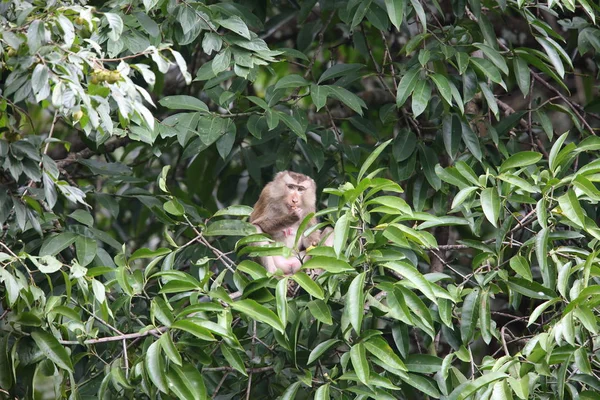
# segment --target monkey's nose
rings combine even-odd
[[[292,198],[292,203],[296,204],[296,202],[297,204],[299,199],[297,198]]]

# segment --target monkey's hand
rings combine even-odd
[[[297,206],[290,206],[289,208],[292,215],[293,215],[299,219],[297,220],[300,220],[304,218],[304,216],[303,209]]]

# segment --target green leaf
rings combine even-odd
[[[545,51],[550,61],[554,67],[558,75],[564,79],[565,69],[557,49],[548,39],[536,36],[535,39],[541,44]]]
[[[517,83],[524,97],[526,97],[530,91],[531,79],[531,73],[529,68],[527,62],[520,57],[516,56],[513,59],[513,68]]]
[[[502,163],[500,167],[501,172],[514,168],[519,168],[537,163],[542,157],[542,154],[537,152],[531,151],[524,151],[515,154],[511,156]]]
[[[450,85],[448,79],[443,75],[435,73],[429,76],[433,81],[437,87],[438,91],[444,100],[451,106],[452,104],[452,93]]]
[[[530,325],[537,320],[542,313],[548,308],[557,303],[561,301],[561,298],[557,297],[557,298],[552,299],[545,302],[539,305],[534,309],[529,318],[528,322],[528,326]]]
[[[311,84],[311,88],[310,91],[312,100],[316,108],[317,112],[326,105],[327,99],[329,92],[328,88],[325,86],[320,86],[315,84]]]
[[[350,223],[349,214],[345,213],[336,222],[334,230],[334,241],[333,245],[335,253],[339,257],[346,245],[350,227]]]
[[[253,40],[246,24],[240,17],[234,15],[226,19],[216,19],[215,21],[223,27],[249,40]]]
[[[44,355],[59,367],[72,373],[74,373],[73,365],[68,352],[51,333],[39,330],[31,332],[31,336]]]
[[[479,72],[491,80],[492,82],[500,84],[501,86],[505,86],[504,85],[500,71],[493,63],[486,59],[474,57],[470,58],[470,64]]]
[[[220,220],[213,222],[209,225],[204,233],[205,236],[245,236],[256,233],[256,227],[249,223],[239,220]]]
[[[317,389],[315,393],[314,400],[329,400],[330,398],[329,390],[330,384],[328,383],[323,385],[322,385]]]
[[[307,363],[309,365],[318,359],[329,349],[336,344],[340,342],[340,340],[338,339],[329,339],[319,344],[310,352]]]
[[[412,211],[410,207],[406,201],[400,197],[392,196],[380,196],[372,199],[368,201],[365,205],[369,205],[374,204],[382,205],[399,211],[403,214],[412,215]]]
[[[451,208],[454,209],[459,206],[468,198],[479,188],[472,186],[460,190],[455,196],[452,203]]]
[[[324,299],[324,293],[322,288],[305,273],[301,271],[299,271],[290,277],[295,281],[305,290],[306,290],[308,294],[319,299]]]
[[[347,310],[351,325],[358,334],[360,334],[361,330],[362,321],[364,313],[364,285],[366,277],[366,271],[356,276],[351,283],[346,294],[345,308]]]
[[[510,259],[509,265],[512,269],[521,276],[527,280],[531,282],[533,279],[530,267],[528,262],[526,258],[522,256],[515,256]]]
[[[412,110],[415,118],[424,112],[428,104],[431,97],[431,86],[427,80],[418,80],[415,86],[412,99]]]
[[[339,63],[341,64],[336,64],[326,70],[318,79],[317,84],[320,84],[325,81],[328,80],[349,75],[358,71],[365,66],[362,64],[349,64]]]
[[[108,35],[109,38],[114,41],[118,41],[122,34],[124,26],[123,21],[119,15],[113,13],[109,13],[105,12],[104,15],[107,21],[110,28]]]
[[[516,187],[529,193],[539,193],[540,189],[534,186],[527,181],[519,177],[512,175],[505,174],[497,175],[497,178],[510,184]]]
[[[292,116],[285,112],[278,111],[276,112],[279,117],[290,130],[302,139],[306,141],[306,135],[305,128]]]
[[[427,32],[427,22],[426,15],[424,9],[419,0],[411,0],[411,3],[416,14],[417,15],[422,26],[422,30],[423,32]]]
[[[419,67],[415,67],[410,70],[402,77],[398,86],[396,101],[396,105],[399,109],[404,104],[415,88],[416,85],[419,80],[421,70]]]
[[[509,73],[509,69],[504,57],[495,49],[491,47],[484,44],[479,43],[475,43],[474,46],[480,49],[485,55],[488,58],[506,75],[510,74]]]
[[[456,387],[450,395],[448,400],[464,400],[475,393],[478,390],[483,387],[487,387],[492,383],[498,380],[507,378],[509,376],[504,373],[499,371],[494,372],[490,372],[483,375],[473,381],[467,381],[460,385]]]
[[[412,155],[417,144],[417,138],[415,134],[411,131],[407,129],[402,129],[398,134],[394,140],[392,147],[392,153],[394,158],[397,162],[401,162],[406,160]]]
[[[284,326],[275,313],[251,299],[245,299],[234,302],[230,306],[235,310],[247,315],[251,318],[267,324],[283,334],[284,332]]]
[[[310,301],[307,305],[311,314],[318,320],[328,325],[332,325],[333,323],[331,312],[328,305],[323,300],[316,300]]]
[[[303,263],[303,269],[321,269],[328,272],[335,274],[347,272],[354,271],[354,268],[344,260],[340,260],[336,258],[324,256],[315,256]]]
[[[460,323],[460,332],[463,343],[468,344],[473,338],[475,326],[477,325],[479,302],[479,289],[475,288],[465,297],[462,308]]]
[[[214,217],[227,215],[228,216],[233,216],[244,217],[249,216],[252,212],[254,208],[244,205],[233,205],[219,210],[213,215]]]
[[[280,400],[291,400],[295,399],[298,390],[302,382],[298,381],[290,385],[285,391],[280,398]]]
[[[295,74],[290,74],[292,75],[287,75],[282,78],[277,82],[275,86],[275,90],[290,88],[298,88],[310,85],[302,76]]]
[[[481,161],[482,157],[482,153],[480,145],[479,140],[476,134],[474,133],[469,124],[461,120],[462,132],[462,137],[464,142],[468,149],[471,153],[476,159]]]
[[[222,342],[220,347],[223,354],[229,365],[241,373],[245,376],[248,376],[246,370],[244,362],[241,356],[236,350],[231,348]]]
[[[501,209],[501,202],[496,188],[487,188],[483,189],[480,196],[481,204],[485,217],[496,227],[498,227],[497,223],[500,215]]]
[[[135,251],[129,259],[128,261],[131,262],[137,259],[148,258],[153,258],[166,255],[172,252],[167,248],[160,248],[153,250],[146,248],[142,248]]]
[[[548,300],[556,297],[556,294],[552,290],[548,289],[544,286],[534,281],[530,282],[524,279],[516,278],[511,277],[507,283],[510,289],[525,296],[535,299]]]
[[[216,55],[212,61],[212,71],[216,76],[221,72],[226,70],[230,67],[232,54],[231,53],[231,49],[228,47]]]
[[[171,329],[175,329],[182,330],[191,334],[202,340],[209,341],[217,341],[209,330],[199,325],[193,321],[188,319],[185,319],[174,322],[171,326]]]
[[[185,110],[198,111],[208,113],[209,111],[208,106],[204,102],[199,99],[195,97],[184,95],[176,95],[164,97],[158,101],[163,106],[170,109],[181,110]]]
[[[346,89],[339,86],[330,85],[328,86],[331,96],[343,103],[348,107],[357,113],[362,116],[363,112],[362,108],[368,108],[362,99],[355,94]]]
[[[55,256],[72,244],[74,243],[78,236],[71,232],[64,232],[57,235],[51,237],[45,240],[41,247],[39,254],[41,256]]]
[[[564,142],[568,136],[569,132],[567,131],[556,140],[551,149],[549,153],[548,162],[550,170],[556,175],[557,168],[561,165],[556,163],[561,149]]]
[[[190,364],[187,364],[181,367],[176,365],[171,365],[169,371],[166,376],[169,386],[169,387],[178,398],[186,400],[207,399],[208,397],[206,388],[201,374],[195,366]]]
[[[558,202],[562,212],[569,220],[581,228],[585,228],[585,220],[586,216],[584,211],[580,204],[574,191],[568,190],[564,195],[558,198]]]
[[[380,360],[386,365],[392,368],[404,371],[407,371],[407,367],[395,353],[386,340],[379,336],[375,336],[364,342],[364,344],[366,349]]]
[[[367,158],[363,164],[359,172],[358,177],[358,181],[362,180],[363,177],[367,171],[381,153],[390,143],[394,139],[389,139],[378,146]]]
[[[495,116],[496,120],[499,120],[499,110],[497,102],[495,97],[493,93],[490,89],[487,84],[483,82],[479,82],[479,84],[481,91],[485,98],[488,105],[489,109],[493,114]]]
[[[404,18],[405,0],[385,0],[385,4],[389,18],[392,23],[399,32],[401,24],[402,25]]]
[[[369,385],[370,368],[366,357],[366,353],[365,348],[363,343],[355,343],[350,350],[350,357],[354,371],[361,382],[366,385]]]
[[[160,336],[157,342],[160,342],[161,347],[169,359],[178,366],[182,366],[182,358],[179,352],[173,342],[169,334],[164,334]]]
[[[427,374],[439,372],[444,360],[436,356],[424,354],[411,354],[405,359],[405,364],[408,371],[419,373]]]
[[[48,256],[38,257],[28,256],[31,261],[32,261],[39,271],[46,274],[50,274],[59,271],[63,265],[57,258],[53,256],[47,255]]]
[[[410,282],[430,300],[435,304],[437,304],[437,299],[430,284],[418,270],[414,267],[406,262],[401,261],[389,262],[382,265],[398,273]]]

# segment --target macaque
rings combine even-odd
[[[250,217],[250,222],[256,226],[259,232],[268,233],[275,241],[280,242],[293,250],[296,234],[300,224],[308,214],[315,212],[316,198],[316,186],[313,179],[305,175],[289,171],[284,171],[276,174],[273,180],[264,187]],[[281,270],[285,275],[291,275],[300,269],[307,248],[319,244],[322,236],[321,232],[317,230],[307,237],[302,236],[298,245],[298,253],[291,257],[275,256],[260,257],[260,263],[271,273]],[[316,218],[313,217],[309,223],[309,227],[317,223]],[[325,242],[330,242],[333,235],[329,235]],[[266,244],[261,242],[256,245]]]

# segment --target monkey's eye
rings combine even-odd
[[[305,191],[305,188],[304,187],[300,187],[299,186],[298,191],[301,192]]]
[[[292,185],[287,185],[288,189],[293,190],[294,188],[294,186]]]

